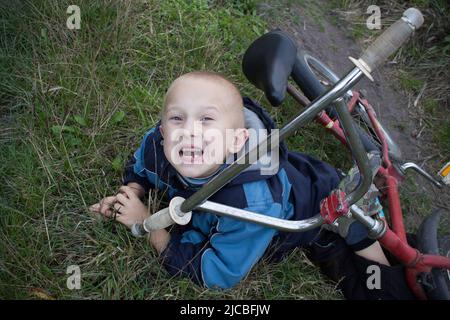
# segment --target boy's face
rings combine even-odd
[[[210,81],[199,78],[190,78],[188,79],[178,80],[172,85],[166,98],[166,103],[161,125],[161,132],[164,138],[164,152],[167,159],[182,176],[194,178],[206,177],[216,171],[225,161],[228,154],[238,152],[245,143],[249,133],[243,126],[242,99],[230,98],[229,88],[217,81]],[[241,105],[233,107],[233,102]]]

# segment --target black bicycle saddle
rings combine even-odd
[[[275,30],[265,34],[253,42],[246,51],[244,55],[242,65],[243,71],[248,80],[258,88],[263,90],[268,100],[274,106],[279,106],[285,97],[288,80],[296,61],[297,49],[293,40],[285,33],[280,30]]]

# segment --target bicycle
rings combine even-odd
[[[441,211],[437,210],[426,218],[419,229],[417,250],[408,244],[401,208],[398,186],[404,179],[406,171],[412,169],[420,173],[437,186],[443,185],[414,163],[402,163],[401,151],[378,120],[372,106],[358,92],[350,90],[364,75],[373,81],[371,73],[404,43],[424,21],[419,9],[410,8],[369,47],[359,59],[349,58],[355,66],[342,78],[337,77],[330,68],[314,57],[302,51],[298,52],[294,41],[284,32],[277,30],[268,33],[255,40],[246,51],[243,60],[243,71],[250,82],[263,91],[271,104],[276,107],[283,102],[287,91],[300,105],[307,107],[277,132],[277,139],[272,140],[272,133],[258,145],[266,144],[268,150],[278,147],[279,143],[292,134],[299,128],[314,120],[321,124],[349,149],[356,163],[359,181],[348,183],[346,190],[336,190],[327,198],[334,206],[321,206],[320,214],[302,221],[287,221],[224,205],[206,200],[250,165],[238,159],[188,199],[176,197],[171,200],[168,207],[159,211],[140,224],[132,225],[133,235],[142,236],[153,230],[162,229],[174,223],[184,225],[190,221],[192,210],[202,211],[255,223],[288,232],[304,232],[326,224],[337,232],[343,232],[350,219],[358,221],[368,229],[369,237],[374,238],[401,263],[406,267],[406,281],[418,299],[450,299],[450,242],[447,238],[440,244],[447,246],[443,256],[438,253],[437,227]],[[368,214],[357,205],[358,201],[369,193],[375,176],[382,195],[387,202],[390,222],[378,213]],[[258,159],[261,155],[256,146],[241,158]],[[305,96],[295,87],[287,82],[291,76]]]

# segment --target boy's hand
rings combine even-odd
[[[112,217],[114,214],[113,210],[111,209],[112,207],[116,202],[117,201],[116,196],[110,196],[102,199],[100,202],[93,205],[89,207],[90,212],[99,213],[107,217]]]
[[[116,200],[114,207],[117,213],[116,220],[129,228],[131,228],[133,224],[138,223],[142,223],[149,215],[147,207],[143,204],[132,188],[127,186],[123,186],[119,189],[119,193],[115,196]]]
[[[100,202],[89,207],[90,212],[99,213],[104,216],[109,218],[113,218],[130,228],[135,223],[142,223],[144,219],[148,217],[149,215],[148,211],[145,205],[141,202],[139,198],[143,193],[143,188],[139,184],[128,186],[123,186],[119,189],[119,193],[116,195],[103,198]]]

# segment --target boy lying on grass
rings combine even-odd
[[[146,133],[140,146],[126,166],[123,184],[118,193],[103,199],[91,207],[91,211],[100,213],[107,217],[115,216],[116,220],[129,228],[135,223],[142,223],[151,213],[141,200],[151,188],[167,191],[170,198],[177,196],[187,198],[255,144],[258,139],[251,139],[250,135],[275,128],[274,122],[265,110],[248,98],[242,98],[237,88],[221,75],[208,72],[193,72],[181,76],[172,83],[166,94],[161,121]],[[413,297],[405,283],[402,267],[391,267],[378,242],[368,238],[366,229],[357,222],[353,223],[345,240],[329,230],[319,228],[303,233],[286,233],[252,223],[194,211],[191,222],[171,233],[164,229],[151,232],[147,239],[156,250],[169,274],[187,276],[196,283],[211,288],[231,288],[242,280],[256,263],[266,254],[271,261],[279,261],[296,247],[302,247],[306,249],[311,260],[320,266],[323,272],[336,281],[347,299],[408,299]],[[280,143],[277,166],[265,171],[260,161],[254,163],[212,196],[208,200],[282,219],[301,220],[309,218],[319,213],[320,201],[339,185],[340,179],[336,170],[327,164],[304,154],[288,151],[285,144]],[[366,285],[367,279],[371,274],[366,272],[368,265],[378,265],[381,270],[381,290],[369,290]]]

